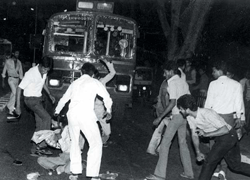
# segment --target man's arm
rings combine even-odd
[[[160,95],[162,107],[165,109],[166,109],[169,104],[169,98],[168,93],[166,88],[162,88],[161,95]]]
[[[235,94],[235,107],[234,105],[235,109],[236,115],[235,127],[238,128],[242,127],[244,125],[245,121],[245,110],[243,98],[243,92],[242,87],[239,83],[239,85]]]
[[[214,89],[213,91],[213,86],[212,81],[209,85],[209,87],[207,93],[207,97],[205,102],[204,107],[205,108],[211,109],[212,107],[213,99],[213,95]]]
[[[23,69],[21,61],[19,61],[20,65],[19,72],[19,78],[22,79],[23,79]]]
[[[192,141],[195,149],[196,155],[196,156],[197,161],[203,161],[201,160],[205,159],[205,155],[202,153],[201,152],[199,147],[200,143],[199,138],[197,134],[194,129],[191,129],[192,133]]]
[[[54,96],[52,96],[46,84],[46,82],[43,87],[44,89],[47,93],[51,100],[53,104],[55,103],[55,99]],[[47,81],[47,80],[46,79],[46,81]]]
[[[6,87],[5,86],[5,80],[7,68],[6,61],[5,63],[2,74],[2,88]]]
[[[155,125],[158,125],[161,121],[165,115],[166,115],[173,109],[176,104],[176,99],[170,99],[170,103],[169,104],[162,114],[153,121],[154,126]]]
[[[100,79],[100,82],[105,86],[107,82],[108,82],[115,76],[116,72],[114,68],[114,67],[113,63],[109,62],[108,61],[103,59],[102,61],[105,62],[106,65],[108,69],[109,73],[104,77]]]
[[[196,130],[196,134],[197,132],[199,136],[210,137],[221,136],[229,133],[229,130],[225,124],[224,126],[212,132],[207,132],[207,133],[200,129]]]

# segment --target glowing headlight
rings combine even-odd
[[[118,91],[128,91],[128,86],[126,85],[118,85]]]
[[[50,79],[49,81],[49,85],[52,86],[59,86],[60,84],[60,80],[54,79]]]
[[[142,89],[145,90],[146,90],[146,87],[144,85]]]

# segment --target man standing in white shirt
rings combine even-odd
[[[5,85],[4,79],[6,76],[6,71],[8,74],[8,83],[10,87],[11,91],[10,99],[9,100],[7,104],[7,107],[9,111],[9,114],[7,115],[7,119],[15,119],[19,117],[18,115],[14,113],[15,108],[16,96],[16,90],[20,81],[18,80],[23,78],[23,70],[21,61],[18,59],[19,55],[19,51],[16,50],[12,56],[10,58],[6,60],[2,74],[2,86],[4,89]]]
[[[228,71],[228,66],[226,62],[221,61],[221,62],[217,61],[213,66],[213,70],[212,74],[216,80],[212,81],[209,86],[207,94],[207,99],[206,99],[204,107],[207,108],[212,109],[222,116],[229,125],[234,128],[238,128],[242,127],[245,121],[245,114],[243,98],[242,88],[240,83],[226,76],[226,75]],[[225,168],[218,173],[215,173],[215,176],[222,175],[225,180]],[[222,169],[226,164],[226,163],[222,161]],[[236,114],[236,119],[235,121],[234,114],[235,112]]]
[[[200,152],[199,144],[199,140],[198,136],[205,137],[215,137],[215,142],[205,160],[203,165],[198,180],[211,180],[212,175],[218,163],[224,158],[231,169],[237,173],[240,173],[250,177],[250,165],[245,163],[241,162],[240,148],[239,146],[237,134],[234,128],[229,124],[217,113],[214,110],[205,108],[198,108],[194,97],[190,95],[184,95],[177,100],[177,104],[183,116],[186,117],[190,127],[192,131],[192,138],[193,142],[196,152],[197,160],[200,161],[204,159],[204,154]]]
[[[43,57],[40,61],[38,65],[31,68],[25,73],[25,75],[19,85],[17,89],[16,102],[17,102],[16,107],[16,112],[19,116],[21,113],[20,101],[21,97],[21,92],[23,89],[24,101],[28,108],[34,112],[36,124],[35,132],[42,130],[50,130],[51,124],[51,119],[52,119],[48,112],[44,109],[42,102],[42,92],[43,88],[46,91],[50,98],[53,104],[55,102],[55,98],[51,95],[48,88],[45,83],[47,76],[47,74],[52,67],[53,63],[53,59],[48,57]],[[45,142],[41,142],[38,146],[34,142],[31,149],[31,156],[37,156],[44,155],[44,154],[48,155],[52,154],[50,151],[45,149],[47,146]]]
[[[167,114],[172,110],[172,120],[168,124],[163,137],[159,153],[159,158],[153,175],[149,175],[146,179],[151,180],[164,180],[166,176],[166,173],[168,161],[168,156],[171,143],[177,131],[178,133],[178,139],[181,159],[184,170],[185,171],[179,175],[185,178],[193,179],[194,177],[191,161],[190,152],[188,148],[186,140],[187,128],[187,122],[182,116],[177,108],[176,103],[179,97],[185,94],[190,94],[188,85],[178,74],[178,67],[176,62],[171,61],[167,63],[164,67],[164,76],[166,76],[168,80],[168,90],[170,102],[162,114],[154,120],[153,124],[158,125]]]
[[[77,180],[78,174],[82,174],[82,162],[81,153],[79,145],[79,138],[81,130],[85,136],[89,144],[89,147],[87,159],[86,176],[91,178],[91,180],[99,180],[99,174],[101,162],[102,152],[102,141],[100,132],[98,127],[97,120],[98,120],[94,111],[94,105],[96,96],[98,95],[102,97],[107,113],[107,117],[108,119],[111,115],[112,100],[106,89],[103,85],[99,80],[93,78],[94,74],[96,70],[94,66],[89,63],[85,63],[81,69],[83,75],[72,83],[58,103],[58,104],[55,110],[55,114],[59,114],[62,109],[70,99],[69,109],[67,113],[70,134],[72,142],[71,141],[70,158],[70,169],[72,173],[70,177],[71,180]]]

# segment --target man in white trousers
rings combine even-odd
[[[59,114],[62,109],[66,103],[70,100],[69,109],[67,113],[70,134],[72,142],[70,152],[70,158],[71,162],[70,167],[70,171],[73,173],[70,177],[71,180],[78,180],[78,174],[82,174],[82,164],[81,151],[79,146],[79,142],[80,130],[84,134],[89,144],[89,147],[87,159],[86,176],[91,178],[91,180],[99,180],[99,175],[102,153],[102,141],[100,132],[98,127],[96,115],[94,111],[94,104],[96,96],[98,95],[102,97],[107,113],[107,117],[111,117],[111,112],[112,100],[109,94],[106,89],[101,82],[93,78],[94,74],[96,70],[94,66],[89,63],[85,63],[81,69],[83,75],[78,79],[73,82],[69,87],[63,96],[60,100],[55,110],[55,114]]]

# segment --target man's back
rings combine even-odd
[[[169,99],[176,99],[176,100],[181,96],[185,94],[190,94],[189,87],[186,81],[185,81],[177,75],[174,75],[173,77],[168,80],[168,85]],[[172,111],[173,114],[179,114],[179,110],[178,110],[177,106],[175,106]]]
[[[205,104],[205,108],[210,108],[214,109],[217,113],[224,114],[226,114],[236,112],[237,108],[239,109],[242,105],[242,99],[243,101],[241,84],[236,81],[225,76],[221,76],[216,80],[211,82],[209,86],[207,97]]]

